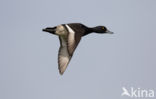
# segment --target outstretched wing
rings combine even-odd
[[[62,76],[65,71],[71,59],[75,49],[76,49],[77,46],[79,41],[80,41],[80,39],[76,42],[75,40],[73,45],[72,42],[69,41],[69,37],[68,35],[68,40],[66,41],[67,40],[62,37],[59,37],[60,42],[60,46],[58,56],[58,63],[59,67],[58,65],[59,72]]]
[[[58,57],[58,62],[59,68],[58,66],[60,74],[62,75],[66,69],[72,57],[75,50],[78,45],[79,41],[80,43],[81,35],[77,33],[77,35],[67,24],[66,26],[68,30],[67,38],[65,35],[64,37],[60,36],[59,35],[60,45]]]
[[[62,75],[63,74],[67,67],[70,61],[71,57],[68,52],[67,45],[67,40],[66,42],[65,38],[61,37],[59,37],[60,42],[60,46],[58,56],[58,63],[59,67],[58,65],[59,73]]]

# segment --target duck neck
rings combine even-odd
[[[89,29],[91,30],[89,31],[101,34],[101,30],[100,32],[99,29],[97,27],[93,27]]]
[[[99,31],[96,27],[87,27],[86,31],[84,35],[87,35],[94,32],[97,33],[102,33],[100,32]]]
[[[87,35],[93,32],[91,28],[87,27],[84,28],[86,28],[85,32],[83,36]]]

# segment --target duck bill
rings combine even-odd
[[[106,33],[110,34],[114,34],[114,32],[107,30]]]

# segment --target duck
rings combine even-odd
[[[86,25],[79,23],[69,23],[67,24],[61,24],[56,26],[50,27],[49,27],[42,29],[42,31],[47,32],[51,34],[57,35],[59,39],[60,43],[60,47],[58,53],[58,67],[60,75],[64,75],[63,74],[65,71],[72,57],[74,52],[78,45],[82,37],[92,33],[104,34],[108,33],[109,34],[113,34],[113,32],[109,31],[105,26],[99,25],[101,26],[91,27],[87,27]]]

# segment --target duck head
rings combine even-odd
[[[98,33],[107,33],[112,34],[114,33],[110,31],[104,26],[97,26],[90,29],[93,30],[91,31]]]

